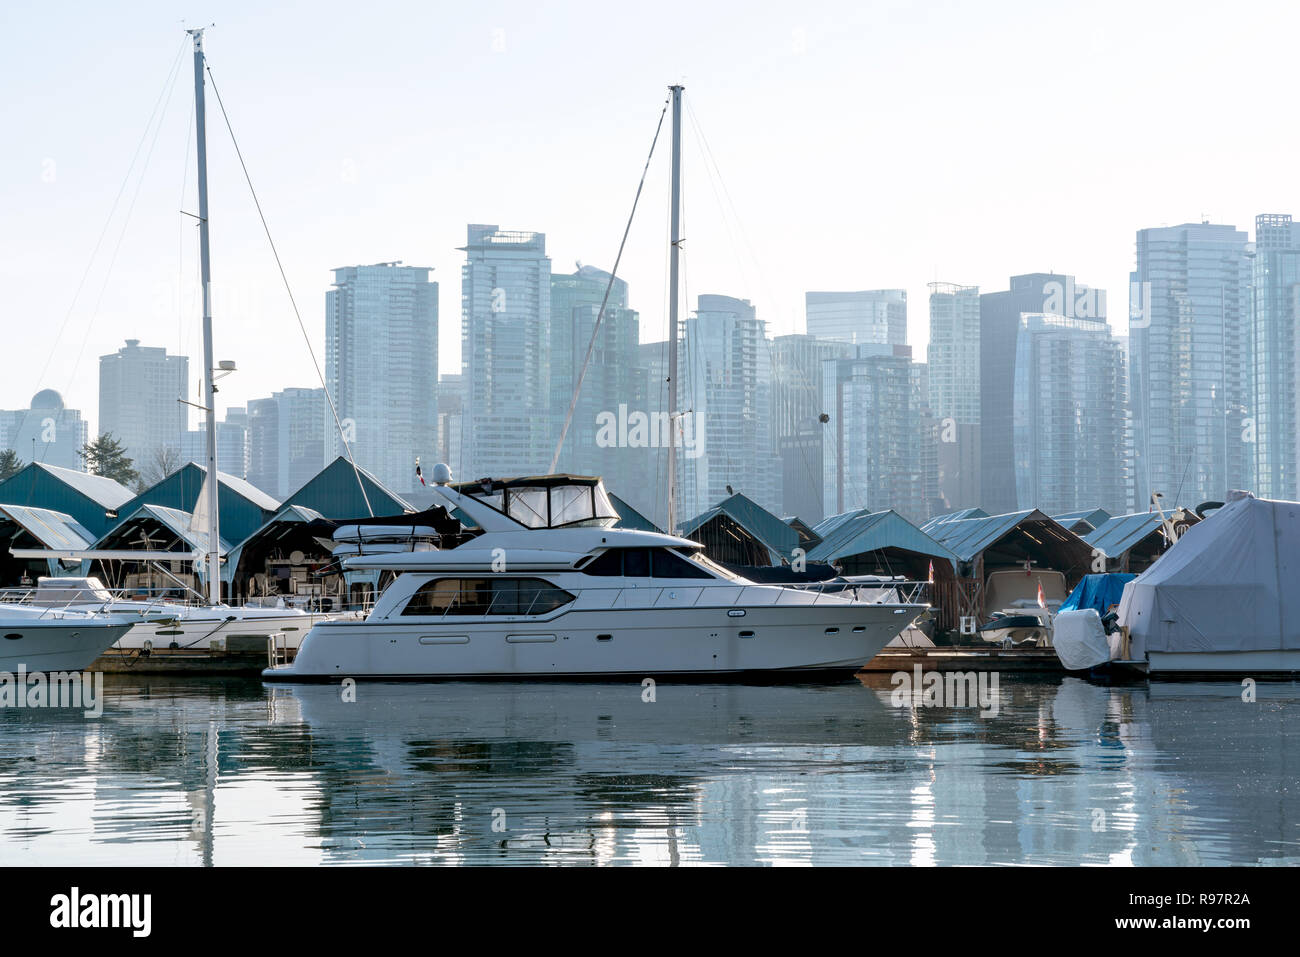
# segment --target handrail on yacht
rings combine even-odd
[[[720,604],[742,604],[748,589],[761,589],[766,597],[774,587],[780,591],[770,605],[780,605],[788,592],[815,592],[811,605],[828,595],[864,604],[921,604],[922,590],[930,583],[896,580],[877,583],[830,582],[785,584],[721,582],[718,587],[738,588],[740,592],[733,601]],[[610,605],[615,607],[628,591],[640,597],[654,595],[645,601],[646,607],[658,607],[666,592],[692,590],[696,593],[687,607],[698,607],[701,600],[711,588],[687,584],[656,586],[585,586],[577,588],[560,588],[573,596],[573,601],[586,592],[615,592]],[[858,594],[859,589],[874,591],[895,591],[895,602],[861,600]],[[466,604],[461,598],[462,591],[457,589],[438,618],[459,617],[453,610]],[[465,617],[490,616],[503,592],[493,592],[486,610],[470,612]],[[512,617],[530,617],[542,593],[538,589],[526,611],[512,613]],[[553,610],[557,611],[572,603],[567,602]],[[398,617],[404,612],[397,610]]]

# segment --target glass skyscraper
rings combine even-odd
[[[1105,323],[1090,319],[1041,314],[1021,315],[1015,352],[1013,432],[1015,489],[1018,508],[1038,508],[1052,515],[1085,507],[1102,507],[1114,515],[1126,511],[1129,500],[1126,460],[1125,383],[1120,347]]]
[[[356,463],[371,472],[385,485],[396,490],[411,490],[419,484],[414,472],[417,456],[426,464],[434,459],[437,429],[436,398],[438,364],[438,284],[429,280],[430,269],[392,262],[337,268],[333,288],[326,294],[326,378]],[[345,452],[331,415],[327,452],[330,459]]]
[[[1135,508],[1146,509],[1153,490],[1180,504],[1223,499],[1229,489],[1252,486],[1254,451],[1249,442],[1252,340],[1250,301],[1251,264],[1246,233],[1228,225],[1202,223],[1138,230],[1135,269],[1130,278],[1130,399],[1134,430]]]
[[[907,320],[906,291],[899,289],[888,289],[846,292],[811,291],[805,294],[807,334],[820,338],[855,344],[868,344],[905,345],[907,340],[906,329]]]
[[[1300,423],[1297,413],[1297,350],[1300,346],[1296,323],[1300,320],[1300,224],[1293,223],[1291,215],[1265,214],[1256,217],[1256,241],[1253,265],[1253,289],[1254,399],[1252,409],[1257,493],[1263,497],[1293,501],[1297,499],[1297,453],[1297,433]]]
[[[465,377],[465,406],[462,422],[462,455],[472,478],[528,475],[547,471],[554,452],[555,421],[551,390],[551,264],[545,250],[545,233],[501,230],[497,225],[468,225],[466,260],[462,268],[462,370]]]

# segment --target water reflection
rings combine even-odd
[[[332,686],[266,687],[259,682],[125,677],[107,682],[105,716],[95,721],[75,712],[0,711],[0,863],[187,864],[441,862],[493,863],[822,864],[1272,863],[1299,858],[1296,736],[1286,721],[1300,697],[1295,683],[1260,684],[1256,703],[1243,702],[1240,685],[1229,682],[1105,688],[1074,679],[1001,679],[996,717],[968,708],[893,707],[888,675],[822,686],[658,685],[655,702],[644,702],[641,684],[361,684],[350,703]]]

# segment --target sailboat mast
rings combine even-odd
[[[681,129],[681,97],[683,86],[674,84],[670,89],[672,96],[672,139],[669,310],[668,367],[668,456],[667,533],[676,534],[676,449],[678,389],[678,317],[680,221]]]
[[[187,30],[193,38],[194,51],[195,106],[198,204],[200,247],[201,290],[203,314],[203,347],[204,401],[206,420],[206,479],[200,494],[207,494],[208,530],[207,582],[209,599],[214,605],[221,601],[220,578],[220,541],[218,503],[219,481],[217,467],[214,373],[215,369],[212,322],[205,118],[203,29]]]

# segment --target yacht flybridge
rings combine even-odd
[[[825,584],[810,588],[755,584],[706,559],[698,542],[666,534],[614,527],[618,517],[599,478],[560,475],[450,485],[446,466],[437,466],[434,489],[468,532],[450,547],[346,558],[345,568],[385,571],[396,575],[364,621],[320,621],[304,638],[292,663],[266,669],[266,680],[338,680],[342,678],[440,678],[788,674],[856,671],[928,608],[922,604],[861,602],[852,590]]]

